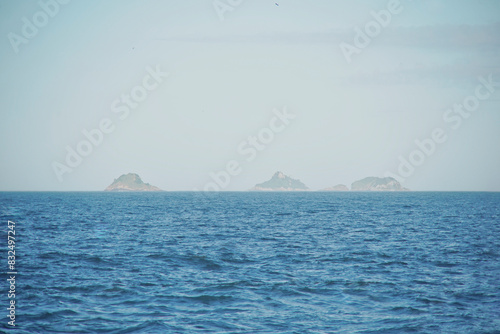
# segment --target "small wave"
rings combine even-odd
[[[399,306],[391,308],[391,311],[397,313],[397,314],[414,315],[419,314],[428,313],[427,311],[412,307],[408,306]]]
[[[434,282],[430,281],[422,280],[413,280],[413,282],[419,285],[441,285],[441,283]]]
[[[149,320],[144,322],[143,322],[134,326],[129,326],[126,328],[111,330],[110,333],[115,334],[124,334],[141,332],[142,333],[166,333],[175,329],[171,327],[173,326],[169,326],[162,321],[158,320]],[[178,328],[175,332],[178,332]]]
[[[31,314],[27,314],[31,320],[38,321],[46,321],[54,319],[52,318],[65,317],[69,317],[74,316],[79,314],[79,313],[71,309],[62,309],[60,310],[53,311],[51,312],[47,311],[39,313],[35,315]]]
[[[437,261],[433,263],[435,264],[434,265],[438,267],[447,268],[453,267],[457,266],[457,264],[448,262]]]
[[[233,297],[232,296],[224,295],[201,295],[197,296],[187,296],[183,297],[186,298],[190,300],[200,302],[204,304],[209,304],[223,302],[229,301],[233,299]]]
[[[426,304],[443,304],[447,302],[439,299],[433,298],[435,299],[427,298],[419,298],[416,300]]]
[[[194,265],[205,270],[219,270],[223,267],[221,265],[205,256],[195,255],[190,255],[182,257],[183,262],[186,264],[190,265]]]
[[[387,262],[379,263],[378,266],[383,266],[383,267],[387,266],[400,265],[407,266],[408,264],[408,263],[401,261],[389,261]]]
[[[368,290],[359,288],[348,288],[350,289],[345,289],[342,291],[344,294],[358,296],[366,296],[368,292]]]
[[[58,251],[51,251],[49,252],[43,253],[38,256],[39,258],[44,260],[53,259],[57,259],[66,258],[70,256],[70,254]]]
[[[57,287],[56,289],[63,292],[68,293],[90,293],[90,292],[94,293],[105,290],[105,285],[89,285],[87,286],[71,286]]]

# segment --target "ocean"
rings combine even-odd
[[[4,236],[1,247],[3,281],[0,302],[2,313],[0,331],[11,332],[9,303],[15,300],[15,333],[500,333],[500,193],[474,192],[308,192],[286,193],[226,192],[207,195],[190,192],[132,193],[80,192],[1,192],[0,197],[0,220]],[[15,266],[8,267],[8,233],[15,230]],[[8,294],[12,275],[15,280],[15,298]]]

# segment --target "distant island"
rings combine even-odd
[[[386,177],[382,178],[376,177],[367,177],[360,180],[356,181],[352,183],[350,191],[409,191],[409,189],[402,187],[400,183],[395,179],[391,177]],[[342,184],[340,184],[333,187],[326,188],[319,191],[349,191],[348,187]]]
[[[330,187],[326,188],[319,191],[349,191],[349,189],[346,185],[340,184],[337,185],[332,187]]]
[[[402,187],[400,183],[395,179],[391,177],[386,177],[382,178],[376,177],[367,177],[360,180],[353,182],[350,190],[345,184],[339,184],[335,186],[318,190],[327,192],[334,191],[409,191],[409,189]],[[249,191],[306,191],[310,190],[306,185],[299,180],[291,178],[283,173],[279,171],[273,175],[271,179],[265,182],[256,185]]]
[[[279,171],[273,175],[271,179],[265,182],[256,185],[249,190],[253,191],[307,191],[310,189],[306,185],[299,180],[293,179]]]
[[[360,180],[353,182],[350,190],[345,184],[340,184],[319,190],[325,192],[365,191],[409,191],[409,189],[405,188],[395,179],[391,177],[367,177]],[[248,191],[280,191],[284,192],[289,191],[310,191],[310,188],[298,179],[294,179],[286,175],[282,171],[277,171],[269,180],[256,185]],[[130,191],[146,192],[157,191],[164,191],[159,188],[143,182],[139,175],[134,173],[130,173],[122,175],[103,191],[123,192]]]
[[[123,192],[128,191],[163,191],[157,187],[153,186],[148,183],[144,183],[138,174],[132,173],[123,174],[104,190],[105,191]]]
[[[382,178],[376,177],[367,177],[363,179],[353,182],[351,186],[351,191],[409,191],[409,189],[402,187],[400,183],[395,179],[391,177],[386,177]]]

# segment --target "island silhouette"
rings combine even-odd
[[[391,177],[368,177],[352,182],[350,190],[346,185],[340,184],[318,190],[323,192],[348,191],[409,191],[409,189],[405,188],[395,179]],[[277,170],[269,180],[257,184],[248,191],[311,191],[311,189],[298,179],[292,178]],[[134,173],[130,173],[122,175],[113,181],[104,191],[124,192],[125,191],[143,191],[147,192],[156,191],[163,191],[163,190],[148,183],[144,183],[138,174]]]

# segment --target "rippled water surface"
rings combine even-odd
[[[15,220],[17,241],[16,321],[18,333],[393,333],[500,333],[500,193],[224,193],[207,196],[187,193],[0,193],[0,214],[3,234],[7,232],[7,220]],[[0,300],[4,314],[0,329],[7,330],[7,282]],[[7,244],[4,240],[4,258],[3,273],[7,271]]]

